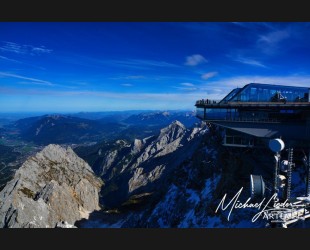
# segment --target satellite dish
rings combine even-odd
[[[251,198],[257,198],[264,197],[265,193],[265,184],[263,179],[261,175],[250,175],[250,186]]]
[[[281,163],[281,171],[286,173],[288,171],[288,167],[289,163],[288,160],[283,160]]]
[[[273,139],[269,141],[269,148],[274,152],[279,152],[283,150],[285,146],[284,142],[280,139]]]

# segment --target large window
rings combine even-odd
[[[309,98],[309,88],[298,87],[286,86],[275,85],[259,84],[252,83],[245,86],[241,91],[237,92],[235,96],[232,97],[230,101],[245,102],[308,102]]]
[[[226,109],[206,109],[206,120],[221,120],[226,119],[227,111]]]
[[[242,88],[236,88],[234,89],[226,96],[219,102],[221,103],[227,103],[238,91]]]
[[[196,108],[196,116],[201,119],[204,119],[204,108]]]

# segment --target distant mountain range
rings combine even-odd
[[[91,120],[99,120],[102,122],[120,122],[126,119],[132,115],[148,112],[151,112],[149,111],[134,110],[131,110],[127,111],[116,111],[96,112],[87,112],[71,113],[66,115]]]
[[[68,116],[60,115],[44,115],[46,116],[32,117],[19,120],[13,124],[13,127],[18,129],[20,132],[20,137],[24,140],[33,142],[39,144],[44,144],[56,143],[60,144],[69,143],[79,143],[87,141],[94,141],[102,139],[106,136],[110,136],[116,133],[124,127],[123,125],[116,123],[107,123],[103,124],[99,121],[91,120]]]
[[[76,144],[89,143],[119,139],[125,139],[132,140],[136,138],[141,139],[158,133],[162,127],[166,126],[175,120],[178,120],[188,127],[192,127],[199,120],[195,117],[195,113],[190,111],[145,111],[141,113],[141,111],[121,111],[117,112],[82,112],[68,115],[58,114],[47,115],[24,118],[7,125],[0,129],[0,135],[11,134],[20,139],[28,142],[32,142],[38,145],[47,145],[52,143],[63,144]]]
[[[123,122],[128,124],[151,125],[155,125],[166,126],[173,122],[173,121],[177,120],[183,124],[187,127],[192,127],[194,124],[199,122],[195,115],[195,112],[189,111],[159,111],[157,112],[146,112],[138,114],[132,115],[123,121]]]

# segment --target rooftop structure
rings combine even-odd
[[[291,147],[295,147],[310,148],[310,88],[306,87],[302,87],[275,85],[255,83],[250,83],[241,88],[234,89],[229,93],[220,101],[215,101],[206,99],[198,100],[195,105],[197,109],[196,115],[200,119],[217,125],[223,128],[225,132],[224,140],[223,144],[227,146],[252,147],[266,146],[269,140],[273,138],[282,138]]]

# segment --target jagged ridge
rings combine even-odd
[[[187,129],[180,121],[174,121],[168,126],[160,130],[159,136],[154,136],[140,140],[136,139],[132,144],[124,143],[116,143],[114,148],[105,152],[101,159],[101,168],[100,172],[107,185],[102,191],[103,198],[102,201],[105,205],[113,206],[117,206],[133,195],[152,192],[159,188],[171,171],[183,161],[191,156],[201,139],[201,135],[208,131],[206,126],[197,127],[192,129]]]

